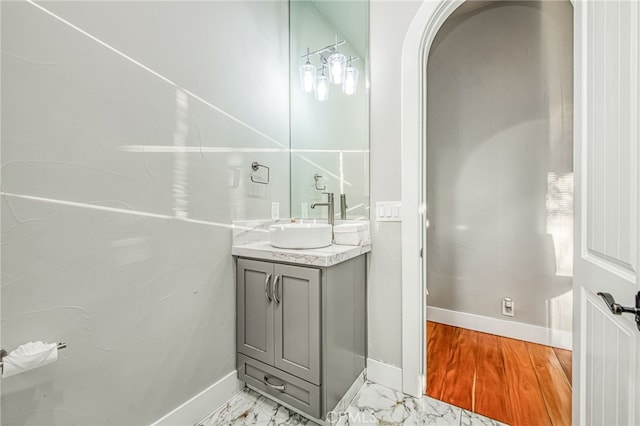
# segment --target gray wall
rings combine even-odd
[[[451,17],[440,30],[431,48],[428,62],[427,207],[430,226],[427,239],[429,306],[503,319],[500,300],[507,295],[515,302],[515,321],[571,332],[572,299],[573,179],[572,154],[572,8],[569,2],[502,2]]]
[[[400,147],[401,125],[401,68],[402,46],[407,28],[421,3],[402,1],[372,1],[370,5],[371,57],[371,90],[370,94],[371,120],[370,148],[371,168],[371,206],[380,201],[401,201],[401,164]],[[371,211],[372,225],[371,229],[373,249],[369,257],[368,282],[368,357],[400,367],[402,362],[401,339],[402,314],[401,299],[401,222],[375,222],[375,213]]]
[[[269,217],[271,201],[279,201],[283,212],[289,211],[289,160],[287,152],[250,152],[252,148],[288,148],[288,3],[279,2],[44,2],[43,7],[79,28],[74,28],[26,2],[2,2],[2,345],[10,349],[31,340],[68,342],[57,363],[2,381],[2,425],[149,424],[234,370],[234,293],[230,223],[235,219]],[[271,185],[265,186],[248,183],[249,165],[254,159],[271,167]],[[183,146],[197,148],[191,153],[179,152]],[[80,32],[82,28],[108,47]]]

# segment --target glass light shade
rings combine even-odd
[[[300,79],[303,91],[307,93],[313,92],[315,87],[316,75],[316,70],[315,66],[308,62],[299,68],[300,73]]]
[[[331,83],[336,84],[342,84],[344,77],[346,66],[346,56],[338,52],[334,52],[328,57],[327,61],[327,65],[329,68],[330,79]]]
[[[328,98],[329,84],[329,78],[323,74],[318,76],[316,80],[316,89],[315,94],[316,100],[320,101],[324,101]]]
[[[343,93],[347,95],[352,95],[356,93],[357,87],[359,71],[355,68],[350,66],[346,68],[345,74],[345,78],[343,84]]]

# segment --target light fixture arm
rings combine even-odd
[[[359,61],[361,59],[358,57],[352,57],[350,56],[348,60],[348,65],[349,65],[353,62]]]
[[[310,58],[309,47],[307,47],[307,54],[302,56],[302,58],[305,58],[306,56],[306,64],[310,64]]]
[[[302,59],[306,59],[306,63],[309,64],[310,62],[310,57],[314,55],[318,55],[323,66],[326,65],[328,55],[323,55],[323,53],[327,53],[331,54],[337,51],[337,47],[344,45],[347,41],[343,40],[339,42],[336,35],[336,41],[334,44],[328,45],[320,49],[311,52],[308,46],[307,49],[307,53],[301,56]],[[349,60],[351,62],[355,62],[361,59],[358,57],[351,57],[350,55]],[[322,66],[321,68],[317,68],[319,71],[322,70]]]
[[[301,58],[307,58],[312,55],[320,55],[321,53],[334,51],[338,48],[337,47],[342,45],[346,43],[346,41],[340,41],[338,42],[336,38],[336,43],[334,44],[328,45],[323,48],[317,50],[310,53],[308,48],[307,50],[307,54],[301,56]]]

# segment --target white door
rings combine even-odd
[[[640,291],[639,264],[640,225],[639,142],[639,79],[640,36],[638,29],[640,18],[640,1],[574,1],[575,47],[575,160],[576,180],[575,193],[578,200],[576,212],[574,293],[576,314],[574,320],[574,378],[573,423],[583,425],[640,425],[640,333],[633,314],[613,315],[598,292],[608,292],[620,306],[636,307],[636,294]]]

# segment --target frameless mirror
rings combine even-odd
[[[326,217],[327,209],[310,209],[311,203],[327,201],[323,192],[334,192],[336,218],[340,218],[340,194],[346,194],[346,219],[369,218],[369,98],[368,87],[369,1],[291,0],[290,4],[291,160],[291,217],[306,218]]]

